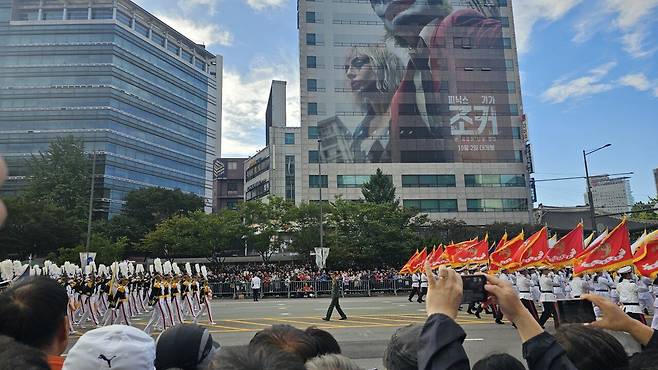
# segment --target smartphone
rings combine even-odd
[[[483,275],[462,275],[463,291],[462,304],[468,304],[476,302],[481,302],[486,300],[488,296],[484,288],[486,281],[486,277]]]
[[[595,321],[596,319],[592,302],[586,300],[575,299],[571,300],[557,300],[557,312],[560,323],[590,323]]]

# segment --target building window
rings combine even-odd
[[[306,12],[306,23],[315,23],[316,21],[316,13],[314,12]]]
[[[238,190],[238,183],[235,181],[229,181],[227,184],[227,191],[230,192],[237,192]]]
[[[270,193],[270,185],[269,181],[260,181],[250,186],[245,194],[245,198],[247,201],[263,197]]]
[[[129,15],[119,10],[117,10],[116,15],[116,19],[121,23],[129,27],[131,27],[131,23],[132,17]]]
[[[147,38],[149,37],[149,29],[147,25],[143,24],[140,22],[136,21],[134,25],[135,31],[143,36]]]
[[[507,81],[507,92],[510,93],[515,93],[516,91],[516,82],[514,81]]]
[[[42,9],[42,20],[63,20],[63,8],[59,8],[57,9]]]
[[[319,139],[320,136],[319,129],[317,126],[308,126],[308,139]]]
[[[202,59],[196,58],[194,63],[196,68],[202,71],[205,71],[206,69],[206,64]]]
[[[316,45],[316,34],[314,33],[307,33],[306,36],[306,44],[309,45]]]
[[[315,79],[307,79],[307,91],[312,92],[318,91],[317,90],[317,80]]]
[[[315,56],[307,56],[307,64],[306,62],[307,68],[316,68],[317,66],[317,57]]]
[[[408,200],[403,200],[403,208],[411,208],[419,210],[421,212],[429,213],[450,212],[458,212],[457,199],[410,199]]]
[[[183,49],[182,48],[181,56],[183,60],[191,64],[193,61],[193,55],[189,52]]]
[[[370,175],[337,175],[337,188],[361,188],[363,184],[370,180]],[[392,176],[388,175],[387,176],[392,182]]]
[[[454,175],[402,175],[402,187],[411,188],[434,187],[456,187],[456,182]]]
[[[499,0],[497,1],[499,6],[502,7],[507,7],[508,5],[508,4],[507,0]]]
[[[505,67],[507,71],[513,71],[514,69],[514,64],[513,60],[509,59],[505,59]]]
[[[514,175],[482,174],[473,175],[467,174],[464,177],[466,187],[525,187],[526,185],[524,175]]]
[[[308,152],[309,158],[309,163],[318,163],[319,161],[319,155],[317,150],[312,150]]]
[[[20,21],[37,21],[38,19],[38,10],[36,9],[26,9],[24,10],[18,10],[15,16],[15,20]]]
[[[295,156],[285,156],[285,199],[295,201]]]
[[[161,35],[155,32],[151,32],[151,39],[157,44],[163,47],[165,46],[165,38]]]
[[[270,169],[270,157],[266,157],[258,160],[253,164],[245,170],[246,182],[251,180],[262,173]]]
[[[236,170],[237,168],[237,162],[231,161],[229,162],[228,163],[228,170]]]
[[[92,8],[92,19],[97,19],[99,20],[104,19],[112,19],[113,15],[113,9],[111,8]]]
[[[321,187],[324,188],[328,188],[328,179],[327,175],[320,175],[322,176],[314,175],[309,175],[309,188],[320,188],[320,181],[321,183]]]
[[[528,211],[528,204],[527,199],[523,198],[519,199],[467,199],[467,212],[503,212]]]
[[[514,161],[518,163],[522,163],[523,161],[523,151],[521,150],[515,150],[514,153]]]
[[[518,109],[518,105],[516,104],[512,104],[509,106],[510,114],[513,115],[518,115],[519,113]]]
[[[519,127],[512,127],[512,138],[515,139],[521,139],[521,128]]]
[[[67,20],[87,20],[88,18],[88,8],[67,8],[67,12],[66,17]]]
[[[503,38],[503,48],[506,49],[511,49],[512,45],[511,38]]]
[[[309,102],[307,106],[307,114],[310,115],[318,115],[318,112],[317,103],[311,102]]]
[[[172,53],[176,55],[180,54],[179,53],[179,46],[173,41],[169,40],[167,43],[167,50]]]
[[[287,145],[294,145],[295,143],[295,134],[293,133],[285,133],[284,136],[284,143]]]
[[[232,200],[226,200],[226,208],[232,210],[236,210],[239,202],[240,201],[236,200],[230,199]]]

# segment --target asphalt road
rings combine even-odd
[[[303,329],[312,325],[331,332],[339,342],[345,355],[356,360],[362,366],[368,369],[376,368],[383,369],[382,358],[388,342],[390,338],[397,328],[410,324],[421,324],[425,321],[424,304],[410,303],[403,296],[392,297],[362,297],[341,299],[341,305],[348,316],[348,320],[338,322],[339,315],[334,311],[333,321],[327,322],[321,320],[325,313],[330,300],[326,298],[286,299],[265,299],[261,301],[216,299],[212,301],[213,318],[216,325],[210,325],[204,316],[199,322],[210,329],[214,339],[223,346],[245,346],[257,331],[274,324],[289,324]],[[472,363],[493,352],[508,352],[521,360],[521,343],[515,329],[508,323],[504,325],[496,325],[490,315],[484,315],[481,320],[461,312],[457,320],[468,334],[464,346]],[[132,319],[132,324],[142,329],[150,316],[142,314]],[[79,335],[71,336],[70,346],[74,344]],[[152,336],[156,337],[158,333],[154,332]]]

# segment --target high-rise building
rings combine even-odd
[[[528,222],[532,220],[532,162],[526,121],[522,106],[512,8],[510,0],[422,1],[389,2],[375,1],[322,1],[298,0],[298,15],[300,54],[301,126],[299,137],[290,132],[301,157],[296,157],[295,192],[293,198],[296,202],[332,199],[339,194],[346,199],[362,199],[361,186],[379,168],[391,177],[404,207],[414,207],[434,218],[458,218],[477,225],[495,222]],[[293,149],[273,139],[268,130],[268,147],[252,159],[254,168],[272,156],[281,156],[279,148]],[[271,166],[267,177],[282,179],[284,166]],[[249,176],[247,164],[246,188],[265,184],[264,180]],[[267,194],[284,195],[284,187],[268,185]],[[294,128],[279,127],[274,131],[283,133]],[[267,111],[278,101],[271,96]]]
[[[96,209],[101,209],[104,217],[119,212],[126,193],[135,188],[157,186],[197,194],[205,199],[207,211],[212,207],[212,163],[220,152],[222,57],[211,53],[129,0],[0,0],[0,154],[8,161],[10,176],[6,189],[11,192],[19,191],[29,173],[24,162],[30,155],[46,150],[53,138],[72,135],[84,141],[85,151],[98,153],[96,171]]]
[[[216,212],[222,209],[236,209],[239,203],[244,202],[244,163],[247,158],[217,158],[214,163],[214,184],[215,182],[213,209]]]
[[[594,176],[590,177],[590,181],[595,209],[604,214],[622,214],[628,212],[632,209],[633,201],[631,190],[629,177],[625,177],[611,178],[605,174],[601,176]],[[588,204],[588,199],[587,192],[584,193],[585,201]]]

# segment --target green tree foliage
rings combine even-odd
[[[362,185],[362,193],[366,201],[370,203],[391,203],[398,205],[399,201],[395,197],[396,188],[394,187],[390,176],[385,175],[379,167],[375,174],[370,177],[369,181]]]
[[[312,203],[303,203],[298,206],[291,209],[289,233],[291,237],[290,250],[298,253],[306,258],[310,261],[311,257],[310,253],[313,252],[315,247],[319,247],[319,232],[320,210],[319,203],[316,202]],[[323,205],[323,212],[324,226],[328,229],[328,222],[333,212],[333,206],[329,205]],[[323,247],[332,247],[332,239],[325,228],[324,234]]]
[[[658,198],[651,198],[650,196],[646,203],[641,201],[634,204],[632,208],[632,212],[630,216],[632,219],[645,220],[658,220],[658,213],[656,213],[656,209]]]
[[[240,203],[238,210],[243,220],[246,227],[246,240],[250,249],[255,250],[260,254],[264,261],[269,261],[272,254],[280,249],[285,241],[285,237],[291,226],[292,209],[294,209],[294,204],[279,197],[270,196],[267,202],[263,202],[259,200]]]
[[[71,137],[57,138],[50,145],[48,151],[32,156],[28,162],[30,177],[25,194],[25,198],[32,202],[43,204],[48,204],[65,209],[68,221],[83,224],[86,220],[88,209],[91,175],[91,160],[84,152],[84,145],[81,140]]]
[[[46,201],[37,202],[28,200],[24,197],[4,198],[8,211],[8,217],[3,228],[0,228],[0,260],[8,257],[25,259],[30,255],[35,257],[44,256],[61,247],[72,247],[81,241],[80,237],[82,232],[79,223],[70,221],[70,218],[65,209]]]
[[[97,233],[92,235],[89,251],[97,253],[95,260],[96,265],[102,264],[109,265],[115,261],[119,261],[124,259],[128,244],[127,238],[121,238],[114,242],[104,235],[99,233]],[[57,250],[58,260],[57,258],[58,263],[63,264],[66,260],[78,264],[79,264],[79,253],[86,251],[86,245],[76,245],[78,246],[67,248],[61,248]]]

